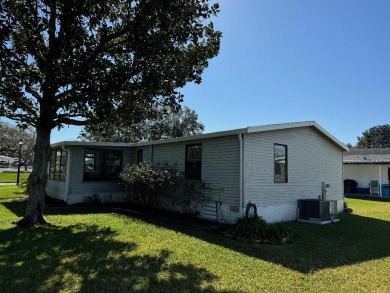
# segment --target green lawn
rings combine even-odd
[[[340,223],[322,226],[297,223],[282,224],[293,232],[294,243],[286,245],[257,245],[235,241],[203,230],[162,221],[141,219],[100,209],[64,208],[45,208],[47,218],[56,226],[29,230],[13,226],[10,222],[22,216],[25,210],[25,202],[0,201],[0,286],[3,292],[233,292],[390,292],[389,272],[390,268],[390,203],[348,199],[348,205],[355,210],[352,214],[342,214]]]
[[[26,196],[24,192],[24,187],[20,186],[12,185],[0,185],[0,200],[2,199],[6,199],[21,198],[26,197]]]
[[[12,183],[17,181],[17,172],[0,172],[0,183]],[[20,173],[20,182],[26,181],[29,175],[29,173]]]

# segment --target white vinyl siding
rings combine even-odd
[[[133,164],[136,164],[137,162],[137,151],[138,149],[142,149],[143,153],[143,160],[144,162],[148,162],[152,160],[152,155],[151,151],[152,151],[150,146],[144,146],[142,147],[135,147],[134,150],[134,157]]]
[[[152,161],[155,162],[163,163],[165,162],[171,165],[172,165],[176,164],[177,170],[181,172],[184,172],[185,159],[185,143],[170,143],[172,144],[167,144],[153,145],[153,157]]]
[[[238,213],[230,213],[230,206],[238,209],[239,203],[239,141],[238,136],[228,136],[226,137],[215,138],[200,140],[194,140],[187,143],[185,142],[156,145],[153,146],[153,161],[162,163],[166,162],[170,164],[176,164],[178,171],[184,171],[185,161],[185,153],[186,145],[191,144],[202,144],[202,164],[201,175],[202,181],[206,183],[212,189],[207,191],[208,196],[216,195],[221,203],[221,211],[218,217],[222,217],[232,222],[238,215]],[[208,204],[210,210],[216,211],[215,201]]]
[[[47,195],[53,198],[54,198],[66,201],[66,181],[52,180],[49,179],[47,184],[46,191]]]
[[[231,136],[229,137],[212,139],[205,141],[202,145],[202,181],[209,183],[210,187],[215,189],[220,190],[220,201],[224,205],[239,206],[239,168],[240,164],[239,160],[240,150],[238,136]]]
[[[332,185],[327,192],[327,199],[341,201],[343,197],[342,170],[342,151],[334,144],[314,130],[308,127],[303,128],[256,133],[245,135],[244,144],[244,194],[245,204],[250,201],[260,207],[269,207],[281,205],[289,205],[292,207],[296,205],[298,199],[317,199],[321,194],[321,182],[325,182]],[[274,183],[274,144],[282,144],[288,146],[288,182],[283,184]],[[285,220],[289,220],[295,216],[290,214]]]
[[[151,148],[150,146],[130,147],[130,146],[123,151],[127,153],[126,156],[127,154],[126,160],[124,157],[123,165],[123,169],[127,167],[127,166],[131,166],[137,164],[138,154],[138,150],[142,150],[142,154],[143,162],[147,162],[151,161]]]
[[[124,169],[128,166],[129,166],[133,165],[137,163],[137,152],[138,148],[132,148],[128,147],[130,148],[124,149],[123,157],[124,155],[123,162],[123,169]],[[144,150],[143,154],[144,162],[145,160],[145,152]],[[126,160],[125,157],[125,152],[126,154]]]

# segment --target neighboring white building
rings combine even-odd
[[[344,153],[343,163],[344,161],[344,179],[357,181],[357,187],[356,194],[369,195],[369,186],[372,181],[378,181],[380,186],[379,193],[379,197],[389,197],[390,170],[390,149],[350,149],[349,152]]]
[[[338,212],[343,211],[343,152],[349,149],[315,122],[305,122],[279,124],[245,128],[199,135],[196,136],[130,144],[124,143],[60,142],[52,145],[53,153],[47,192],[49,196],[61,199],[70,204],[82,202],[85,197],[97,193],[107,201],[124,201],[126,196],[118,183],[109,180],[125,166],[135,164],[140,161],[166,162],[170,164],[176,164],[179,171],[183,171],[194,179],[200,179],[213,189],[218,191],[207,206],[201,212],[202,217],[233,222],[238,218],[244,216],[248,203],[256,204],[258,212],[268,222],[296,220],[297,199],[318,199],[322,192],[322,181],[329,185],[326,193],[327,199],[337,201]],[[102,168],[102,164],[110,168]]]
[[[14,158],[6,156],[4,156],[0,155],[0,163],[3,164],[7,164],[9,165],[13,163],[14,162]]]

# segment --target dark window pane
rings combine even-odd
[[[137,154],[137,164],[143,162],[143,151],[142,149],[138,149]]]
[[[106,181],[115,180],[119,174],[122,170],[122,151],[106,150],[90,149],[86,149],[84,163],[84,174],[83,179],[86,181]]]
[[[201,143],[196,145],[187,145],[186,148],[186,154],[185,171],[187,179],[194,179],[201,180],[201,171],[202,151],[202,147]]]

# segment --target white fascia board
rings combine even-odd
[[[91,142],[69,141],[64,141],[52,144],[51,145],[52,148],[60,147],[65,146],[63,147],[70,146],[80,146],[103,147],[137,147],[162,144],[173,143],[178,142],[193,141],[211,138],[221,137],[235,135],[244,133],[248,133],[248,128],[239,129],[224,131],[203,134],[186,137],[159,140],[157,141],[149,141],[134,143],[126,143],[104,142]]]
[[[142,142],[130,144],[132,146],[143,146],[154,145],[171,143],[182,142],[194,141],[199,140],[213,138],[229,136],[236,135],[244,133],[248,133],[248,128],[241,128],[243,129],[239,129],[209,133],[197,135],[186,137],[174,138],[170,139],[166,139],[155,141]]]
[[[51,145],[52,148],[71,146],[82,146],[101,147],[128,147],[132,145],[129,143],[125,143],[105,142],[90,142],[70,141],[63,141],[61,142],[60,142],[52,144]]]
[[[278,130],[289,129],[302,127],[306,127],[313,126],[313,124],[317,124],[313,121],[307,121],[303,122],[283,123],[277,124],[273,124],[260,126],[248,127],[248,132],[250,133],[257,132],[261,132]]]
[[[299,122],[275,124],[243,128],[232,130],[209,133],[186,137],[176,138],[154,141],[149,141],[134,143],[97,142],[64,141],[63,142],[55,143],[51,145],[54,149],[56,147],[77,146],[106,147],[138,147],[171,143],[195,141],[212,138],[222,137],[241,134],[261,132],[272,131],[305,127],[311,127],[323,136],[332,142],[344,151],[349,151],[348,147],[343,144],[323,128],[314,121],[307,121],[303,122]]]

